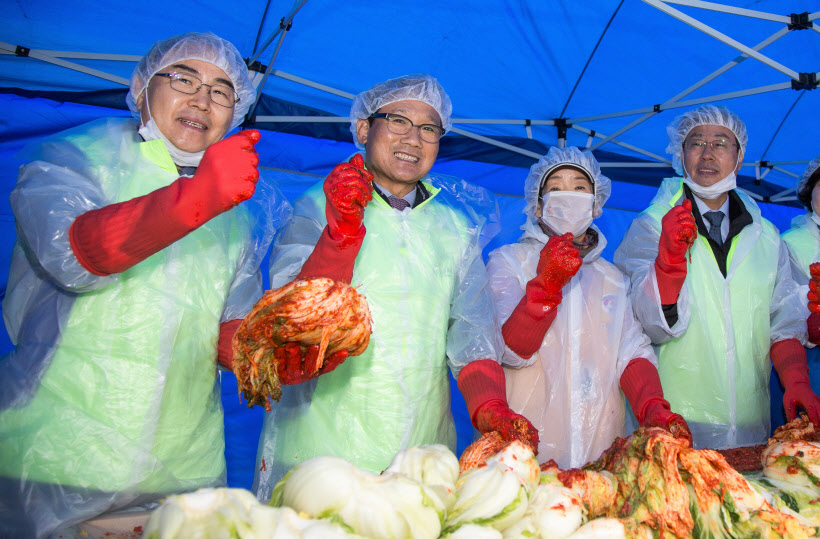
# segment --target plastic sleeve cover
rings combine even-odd
[[[777,272],[770,305],[770,312],[771,328],[770,337],[772,343],[792,338],[797,339],[804,347],[808,342],[806,321],[809,314],[805,294],[800,297],[800,287],[793,281],[788,251],[782,239],[779,243],[779,255]]]
[[[632,305],[636,317],[653,344],[661,344],[684,333],[689,324],[690,310],[688,284],[684,283],[679,295],[677,305],[678,320],[674,327],[669,327],[663,309],[655,273],[656,269],[654,263],[657,256],[660,233],[660,221],[655,222],[649,214],[643,212],[632,222],[615,253],[613,259],[616,266],[630,278]]]
[[[34,161],[21,169],[17,184],[9,198],[16,222],[18,241],[29,254],[33,256],[52,282],[65,290],[77,292],[101,288],[116,281],[117,276],[98,276],[88,271],[79,263],[70,246],[69,229],[78,216],[108,204],[108,200],[94,181],[79,170],[42,161]],[[65,152],[70,152],[74,147],[65,144]]]

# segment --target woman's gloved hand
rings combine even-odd
[[[562,289],[578,271],[582,264],[582,260],[579,251],[572,243],[572,233],[567,233],[560,236],[551,237],[542,249],[537,266],[537,276],[527,284],[527,300],[543,313],[553,310],[562,300]]]
[[[326,357],[319,367],[319,345],[302,346],[298,343],[290,342],[274,349],[274,356],[277,361],[277,374],[282,384],[291,385],[299,384],[330,372],[340,365],[348,356],[348,351],[344,349]]]
[[[496,400],[487,402],[476,411],[474,421],[476,428],[483,434],[494,431],[498,432],[507,441],[517,440],[530,447],[537,455],[538,451],[539,437],[537,429],[523,416],[516,413],[503,401]]]
[[[639,423],[643,427],[659,427],[668,430],[675,437],[686,441],[690,448],[692,447],[693,439],[687,423],[681,415],[671,411],[669,403],[664,400],[660,401],[652,401],[644,408],[644,421]]]
[[[682,204],[674,207],[668,211],[661,221],[661,232],[659,241],[658,252],[655,262],[656,275],[662,305],[668,305],[675,304],[687,274],[686,257],[687,251],[693,244],[697,236],[697,226],[692,211],[691,201],[685,199]]]
[[[692,442],[692,436],[687,424],[682,416],[672,412],[670,404],[664,397],[661,383],[657,369],[654,364],[644,358],[635,358],[629,362],[620,379],[620,386],[629,403],[638,422],[641,427],[660,427],[669,431],[677,438],[686,440],[691,448]]]
[[[506,441],[518,440],[531,448],[537,455],[539,438],[537,429],[525,418],[509,408],[506,398],[506,384],[503,368],[495,360],[483,359],[470,362],[458,374],[457,385],[463,396],[473,425],[483,434],[497,430]]]
[[[556,309],[562,300],[562,289],[578,271],[582,264],[579,251],[572,243],[572,235],[568,233],[561,236],[552,236],[541,250],[535,277],[528,282],[525,288],[525,294],[502,327],[502,335],[507,346],[520,357],[528,359],[538,350],[546,333],[556,316]]]
[[[175,242],[213,218],[253,196],[259,176],[257,168],[259,159],[254,147],[260,138],[260,132],[248,129],[208,146],[193,177],[181,177],[169,185],[146,195],[86,212],[74,220],[69,232],[70,244],[77,259],[88,271],[97,275],[105,275],[122,272]]]
[[[807,295],[808,303],[809,316],[807,320],[808,340],[814,344],[820,344],[820,263],[812,263],[810,269],[809,291]]]
[[[323,189],[326,197],[326,214],[330,236],[334,239],[351,238],[363,236],[365,232],[362,222],[366,205],[372,198],[372,174],[364,169],[364,162],[361,154],[356,153],[348,162],[337,165],[326,178],[323,185]]]

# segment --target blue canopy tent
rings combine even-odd
[[[15,154],[28,142],[102,116],[129,115],[124,103],[126,83],[137,60],[155,40],[191,30],[213,32],[233,42],[245,56],[261,93],[245,124],[264,132],[257,149],[267,177],[277,182],[291,201],[354,151],[346,118],[353,95],[395,75],[423,72],[437,77],[452,97],[454,129],[443,138],[435,171],[458,175],[497,194],[504,228],[487,249],[517,240],[523,216],[522,186],[530,165],[552,145],[575,145],[593,150],[613,185],[613,194],[598,222],[610,240],[604,256],[609,258],[635,214],[647,206],[662,178],[673,175],[666,150],[666,125],[683,110],[705,102],[727,105],[743,118],[751,135],[738,184],[760,202],[764,215],[783,231],[801,210],[793,189],[807,162],[820,153],[820,92],[816,92],[820,62],[820,5],[816,0],[731,0],[719,4],[694,0],[622,0],[414,1],[250,0],[240,3],[181,0],[177,2],[58,2],[30,0],[6,5],[0,28],[0,223],[0,281],[5,292],[10,253],[16,235],[7,199],[20,164]],[[230,484],[249,487],[261,412],[240,405],[230,375],[224,377]],[[469,442],[470,429],[461,416],[460,446]],[[4,332],[0,337],[0,353],[12,347]],[[455,401],[454,412],[465,416],[463,403]]]

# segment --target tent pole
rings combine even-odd
[[[129,79],[113,75],[94,69],[83,66],[72,62],[68,62],[60,59],[40,52],[36,50],[29,50],[28,57],[34,58],[42,61],[80,72],[117,83],[127,87],[129,84]],[[18,48],[14,46],[0,41],[0,49],[4,49],[13,52]]]
[[[746,46],[709,26],[667,5],[663,2],[659,0],[641,0],[644,2],[691,26],[748,55],[795,80],[799,80],[799,74],[794,71]]]
[[[265,70],[265,72],[261,81],[257,88],[257,94],[254,102],[245,117],[250,118],[252,117],[257,107],[262,95],[263,89],[272,69],[274,63],[290,27],[291,25],[283,26],[283,21],[280,21],[280,27],[282,27],[282,31],[277,44],[270,61]]]
[[[268,38],[264,44],[254,56],[248,60],[248,65],[253,64],[270,44],[271,44],[281,30],[286,27],[290,27],[293,19],[300,9],[306,4],[307,0],[301,0],[301,2],[291,10],[291,12],[280,21],[280,25]]]
[[[791,21],[790,17],[778,15],[741,8],[738,8],[715,3],[698,0],[663,0],[668,4],[682,5],[714,11],[733,14],[753,18],[762,19],[789,24]]]

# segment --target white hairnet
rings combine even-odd
[[[736,138],[739,145],[739,155],[743,155],[748,141],[748,137],[745,125],[736,114],[724,107],[707,104],[687,112],[675,118],[667,128],[669,143],[665,151],[673,156],[673,167],[679,175],[684,176],[682,158],[683,144],[688,134],[693,128],[703,125],[713,125],[725,127],[732,131]]]
[[[357,95],[352,104],[350,113],[351,131],[356,146],[360,149],[365,149],[358,141],[356,130],[357,120],[366,119],[382,107],[395,102],[407,100],[414,100],[423,102],[436,110],[441,118],[443,128],[446,133],[452,126],[451,122],[452,106],[450,99],[436,78],[426,74],[414,74],[387,80]]]
[[[540,196],[540,191],[548,174],[558,167],[569,165],[582,170],[588,177],[592,183],[595,197],[593,211],[594,218],[600,216],[603,208],[611,193],[611,180],[602,174],[598,162],[590,151],[582,151],[576,147],[559,148],[554,146],[549,149],[548,153],[532,166],[524,186],[526,203],[524,213],[531,219],[535,220],[535,212]]]
[[[134,117],[140,119],[140,114],[136,104],[136,99],[146,88],[151,78],[163,68],[183,60],[200,60],[210,63],[224,71],[233,84],[239,99],[234,108],[230,129],[237,127],[241,122],[256,96],[256,90],[250,81],[247,67],[241,55],[234,45],[210,32],[206,33],[189,32],[156,42],[138,63],[130,79],[130,89],[125,99]]]
[[[800,201],[807,209],[811,210],[812,208],[811,202],[812,198],[812,192],[817,181],[813,181],[810,185],[809,181],[814,173],[820,168],[820,156],[818,156],[809,163],[803,174],[797,184],[796,188],[796,192]]]

